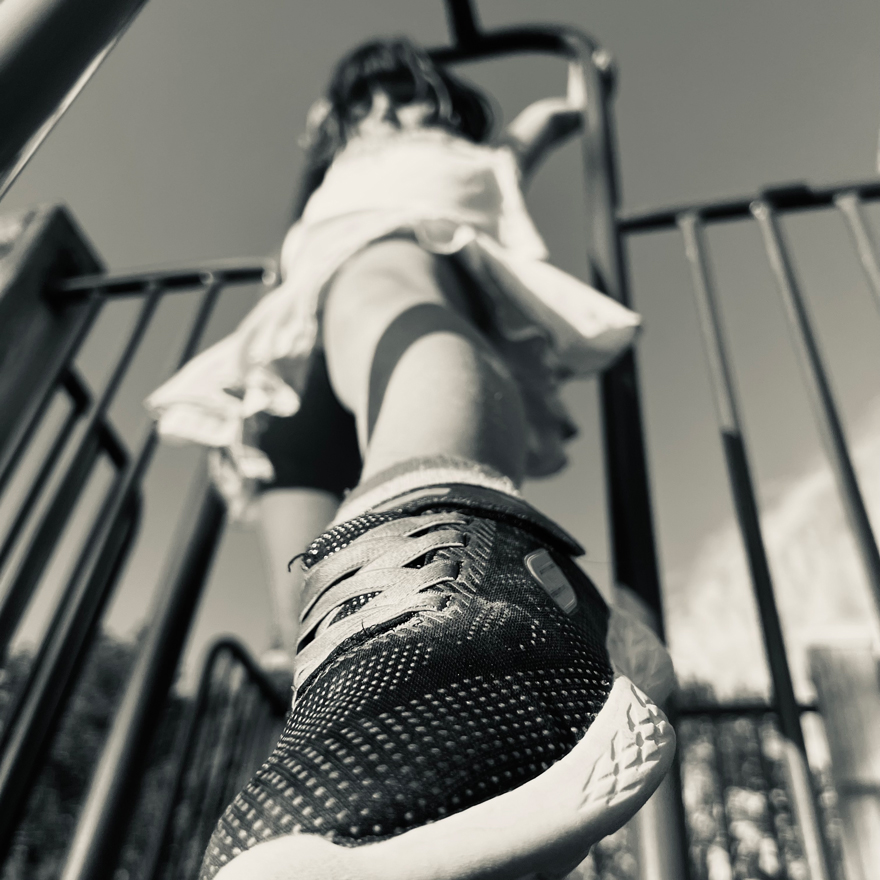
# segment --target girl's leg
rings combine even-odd
[[[275,486],[262,492],[257,502],[259,529],[269,579],[276,638],[292,660],[295,655],[303,574],[298,564],[288,569],[290,558],[302,552],[333,518],[343,492],[356,484],[361,466],[352,416],[340,406],[332,391],[323,357],[315,355],[302,396],[300,410],[292,417],[266,419],[259,436],[259,446],[269,458],[275,471]]]
[[[526,450],[524,410],[517,387],[506,368],[476,329],[460,280],[447,261],[424,251],[413,241],[397,239],[377,243],[348,262],[335,278],[324,309],[324,341],[331,381],[336,395],[355,414],[364,464],[361,481],[408,460],[444,455],[488,465],[519,484],[523,476]]]
[[[338,496],[324,490],[311,488],[286,488],[266,491],[258,497],[258,517],[261,542],[270,580],[270,595],[276,634],[292,661],[296,651],[303,573],[301,567],[295,564],[288,569],[288,564],[293,556],[304,551],[312,540],[324,530],[335,514],[339,504]]]
[[[516,385],[477,330],[448,265],[405,240],[377,244],[346,265],[328,295],[323,336],[334,390],[356,416],[367,476],[344,502],[334,525],[311,548],[307,581],[310,602],[294,673],[295,699],[283,733],[273,754],[220,820],[206,854],[203,879],[229,880],[358,877],[403,880],[563,876],[585,857],[590,846],[629,819],[657,786],[672,760],[673,737],[661,713],[623,675],[616,679],[606,652],[608,607],[572,558],[579,549],[561,530],[520,498],[513,483],[523,478],[526,422]]]

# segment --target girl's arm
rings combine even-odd
[[[586,98],[579,67],[570,63],[566,97],[542,99],[528,106],[509,124],[500,137],[500,143],[510,147],[516,155],[524,183],[526,182],[548,152],[582,127]]]

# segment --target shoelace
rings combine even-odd
[[[363,630],[417,612],[437,610],[442,607],[459,571],[459,562],[447,558],[431,559],[440,550],[465,546],[465,538],[458,526],[466,525],[469,519],[457,512],[437,512],[395,519],[375,527],[334,551],[310,569],[304,593],[300,636],[294,676],[294,691],[345,640]],[[360,597],[367,597],[362,608],[340,617],[341,606]],[[431,560],[417,567],[412,565],[426,558]]]

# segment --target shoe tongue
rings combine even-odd
[[[537,533],[554,544],[560,545],[569,554],[577,556],[583,555],[584,550],[574,538],[525,501],[507,493],[476,485],[448,483],[440,485],[422,487],[403,494],[372,508],[369,514],[381,516],[394,511],[404,515],[411,515],[432,509],[457,509],[469,511],[502,521],[512,521],[529,531]]]

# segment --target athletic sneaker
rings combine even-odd
[[[583,551],[567,534],[520,499],[487,488],[455,484],[421,488],[330,529],[313,543],[303,559],[307,571],[300,647],[295,667],[293,707],[276,750],[221,818],[205,857],[201,878],[273,880],[462,880],[472,878],[514,878],[533,873],[560,878],[585,858],[591,845],[629,820],[661,781],[672,761],[675,737],[661,710],[628,678],[614,671],[607,649],[609,610],[596,589],[571,558]]]

